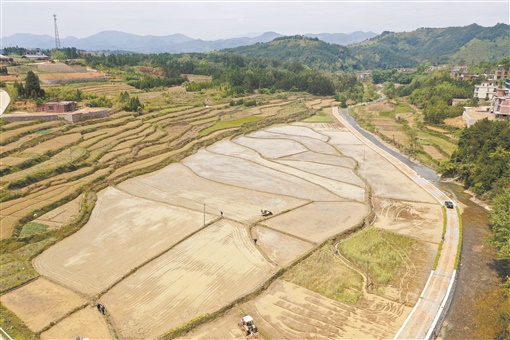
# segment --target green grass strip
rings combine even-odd
[[[304,122],[313,123],[328,123],[333,122],[333,119],[329,116],[327,115],[323,112],[318,112],[317,114],[311,117],[304,120],[303,119]]]
[[[454,268],[456,269],[454,270],[458,270],[459,263],[460,261],[462,244],[463,236],[463,224],[461,214],[459,209],[457,205],[456,208],[456,209],[459,221],[459,235],[458,242],[457,251]]]
[[[242,126],[243,124],[257,121],[265,119],[263,117],[253,116],[249,116],[242,118],[238,119],[229,121],[221,121],[217,122],[212,126],[200,131],[199,135],[197,136],[202,137],[208,135],[213,132],[220,130]]]

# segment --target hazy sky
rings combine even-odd
[[[482,26],[492,26],[499,22],[509,23],[510,7],[508,0],[446,1],[393,1],[389,0],[373,1],[352,0],[348,1],[321,0],[317,1],[266,1],[262,0],[240,1],[180,1],[150,0],[146,1],[94,0],[47,1],[37,0],[0,0],[1,17],[0,36],[8,36],[18,33],[25,33],[54,35],[53,14],[57,14],[57,21],[60,39],[69,36],[83,38],[105,30],[116,30],[141,35],[165,35],[181,33],[193,38],[210,40],[240,36],[248,33],[272,31],[286,35],[313,33],[350,33],[354,31],[371,31],[378,33],[385,31],[411,31],[421,27],[434,27],[463,26],[476,23]]]

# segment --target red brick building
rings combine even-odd
[[[61,113],[76,111],[77,103],[76,101],[51,101],[37,106],[37,112]]]

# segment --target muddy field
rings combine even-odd
[[[52,322],[57,320],[64,316],[75,308],[80,306],[87,302],[87,301],[78,295],[54,283],[42,278],[40,278],[27,285],[6,294],[1,297],[1,302],[20,317],[32,331],[36,332],[41,330]]]
[[[368,148],[340,125],[322,123],[312,124],[297,123],[292,125],[276,126],[243,136],[218,142],[156,172],[130,179],[100,192],[90,220],[81,230],[53,246],[34,259],[35,270],[60,286],[64,308],[54,317],[35,322],[30,313],[17,311],[31,308],[28,301],[13,299],[11,294],[21,294],[28,285],[2,296],[2,301],[36,331],[83,302],[90,302],[89,306],[72,313],[42,334],[42,338],[66,338],[72,336],[107,337],[108,326],[113,328],[120,338],[153,338],[203,315],[214,312],[257,289],[281,268],[286,267],[325,241],[358,225],[369,214],[368,187],[372,190],[377,227],[387,229],[425,241],[436,238],[442,227],[441,210],[429,194]],[[411,308],[364,290],[354,306],[330,299],[279,278],[261,295],[206,325],[213,333],[199,327],[193,334],[198,338],[238,338],[241,334],[235,322],[241,313],[251,313],[263,333],[272,338],[352,337],[392,337]],[[401,283],[411,285],[413,293],[422,288],[426,278],[415,278]],[[51,298],[41,293],[41,307],[53,303],[60,296],[55,293]],[[104,319],[93,307],[98,301],[106,306],[108,318]],[[71,304],[65,296],[77,293],[86,298]],[[95,324],[95,334],[87,334],[84,324]],[[272,216],[261,217],[261,209],[271,210]],[[331,102],[314,101],[308,105],[325,105]],[[435,248],[423,248],[432,257]],[[93,141],[97,136],[90,136],[90,146],[96,146]],[[48,221],[59,217],[43,216]]]
[[[257,249],[247,234],[246,228],[241,224],[226,219],[222,219],[203,231],[186,240],[164,255],[147,265],[130,277],[122,282],[101,298],[108,309],[122,338],[153,338],[198,316],[213,312],[234,300],[252,291],[265,281],[276,271],[276,267],[270,264]],[[147,290],[148,285],[153,289]]]

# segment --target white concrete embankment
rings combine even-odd
[[[0,115],[2,115],[9,104],[10,102],[10,97],[6,91],[2,90],[0,90]]]

